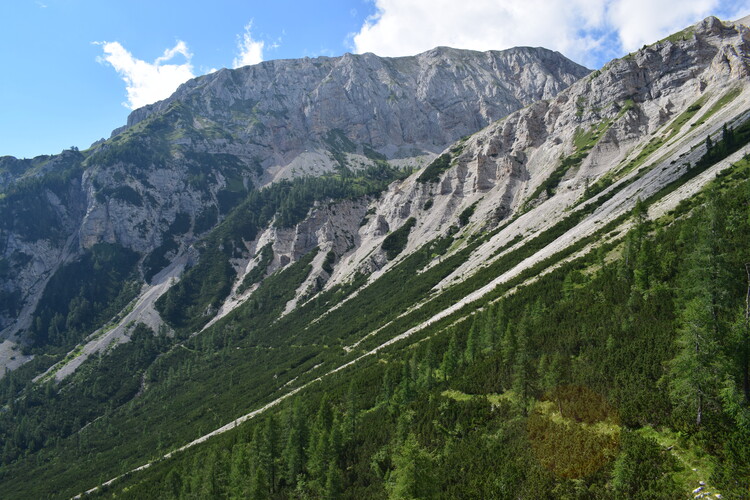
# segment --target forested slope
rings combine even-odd
[[[482,304],[477,312],[420,332],[407,349],[398,345],[316,384],[237,429],[114,484],[96,495],[124,498],[460,498],[681,498],[704,482],[704,490],[721,493],[724,498],[746,498],[750,484],[750,407],[748,403],[748,362],[750,358],[750,314],[748,310],[750,235],[750,160],[743,159],[696,197],[666,216],[650,221],[647,203],[640,203],[630,216],[635,227],[608,246],[566,264],[515,293]]]
[[[260,189],[246,182],[259,176],[222,156],[202,156],[188,166],[217,167],[207,205],[182,214],[168,201],[159,245],[144,252],[101,241],[48,277],[55,293],[42,295],[30,331],[39,339],[33,360],[0,379],[0,485],[8,498],[67,498],[89,490],[92,495],[138,498],[379,498],[481,497],[486,498],[678,498],[697,488],[737,499],[748,493],[750,327],[747,312],[750,215],[750,29],[711,18],[605,66],[549,99],[538,101],[450,145],[424,168],[411,170],[338,132],[326,136],[343,163],[328,173],[277,182]],[[178,99],[136,118],[121,140],[152,140],[141,131],[160,124],[164,113],[185,116]],[[162,207],[157,200],[125,191],[98,193],[105,203],[126,197],[131,205]],[[138,299],[158,287],[162,294],[142,317],[131,317]],[[71,153],[69,185],[93,157]],[[79,277],[95,273],[97,287]],[[158,127],[156,139],[175,139]],[[110,343],[104,341],[113,330],[122,333]],[[208,179],[187,169],[194,182]],[[221,89],[205,86],[202,97]]]

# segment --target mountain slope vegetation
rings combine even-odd
[[[434,152],[427,163],[398,164],[398,156],[341,128],[323,135],[335,167],[317,175],[277,181],[259,189],[270,170],[255,170],[247,157],[189,157],[185,137],[231,146],[216,118],[229,115],[232,127],[246,119],[238,108],[222,108],[217,102],[238,99],[243,74],[229,72],[186,85],[168,101],[135,113],[119,140],[98,152],[77,152],[69,171],[113,181],[123,165],[145,167],[149,184],[183,160],[186,185],[198,186],[179,202],[171,189],[95,190],[106,204],[89,206],[88,216],[105,206],[135,220],[151,206],[169,205],[149,247],[95,217],[79,238],[111,234],[114,241],[94,243],[48,277],[49,284],[71,283],[67,294],[41,294],[35,358],[0,379],[0,482],[8,498],[67,498],[86,492],[98,498],[682,498],[693,492],[744,499],[750,487],[750,280],[747,257],[750,251],[750,29],[710,17],[682,33],[610,63],[570,85]],[[70,277],[87,268],[100,277],[98,289]],[[120,156],[149,148],[149,158]],[[271,121],[294,122],[279,109]],[[243,72],[271,71],[269,64]],[[62,184],[75,187],[75,173]]]

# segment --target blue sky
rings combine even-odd
[[[192,0],[1,0],[0,17],[4,21],[0,36],[0,155],[23,157],[57,153],[73,145],[83,149],[125,123],[129,109],[168,95],[184,79],[220,68],[271,59],[340,55],[346,52],[372,52],[387,56],[410,55],[441,45],[479,50],[502,49],[518,45],[546,46],[592,68],[712,14],[727,20],[750,14],[750,0],[363,0],[274,1],[234,0],[196,1]]]

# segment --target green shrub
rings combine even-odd
[[[408,241],[409,234],[412,228],[416,223],[416,218],[411,217],[399,228],[388,235],[384,240],[381,247],[386,253],[388,260],[392,260],[403,251]]]

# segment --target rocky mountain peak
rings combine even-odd
[[[53,273],[103,243],[121,246],[140,255],[146,281],[228,214],[250,191],[280,179],[334,172],[352,172],[389,162],[394,168],[419,168],[454,141],[538,99],[551,97],[590,71],[549,50],[525,48],[483,52],[439,48],[413,57],[383,58],[369,54],[268,61],[234,70],[224,69],[186,82],[170,98],[134,111],[125,126],[72,162],[66,160],[55,181],[40,180],[42,196],[17,193],[3,202],[2,256],[15,271],[0,277],[4,311],[0,311],[0,324],[5,336],[28,327],[37,303]],[[29,217],[55,228],[54,241],[39,232],[20,231],[16,219]],[[12,183],[22,165],[6,161],[0,177],[5,184]],[[57,165],[61,160],[53,156],[28,171],[44,180],[47,165]]]

